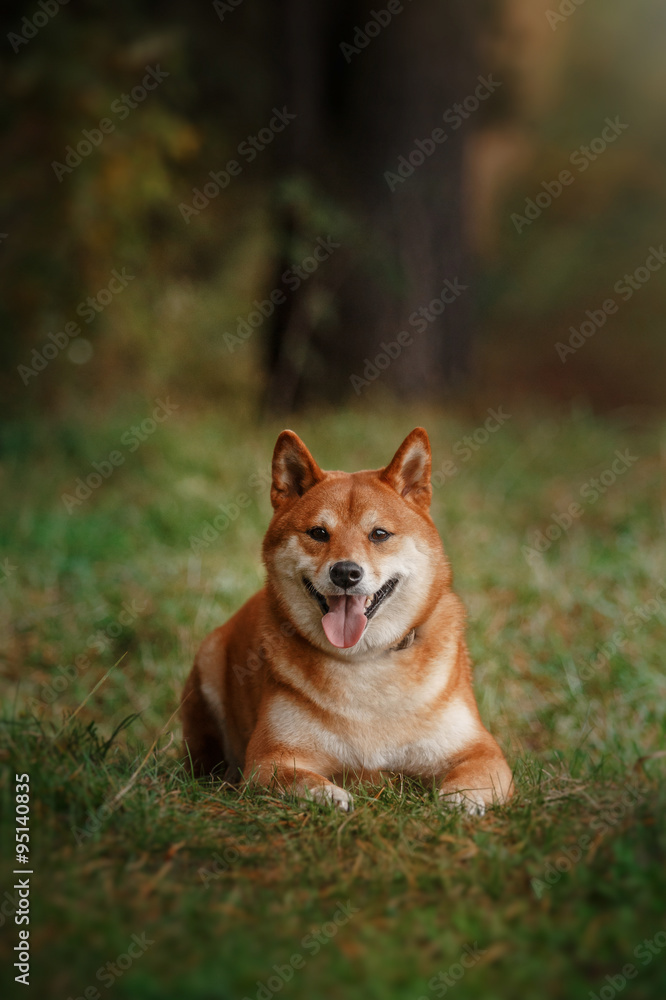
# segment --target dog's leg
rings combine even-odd
[[[324,804],[334,804],[343,811],[353,811],[353,800],[350,793],[321,774],[316,768],[322,762],[306,760],[302,755],[287,754],[283,751],[279,753],[266,755],[259,759],[254,759],[249,749],[245,773],[250,782],[275,789],[282,795],[290,795]]]
[[[439,790],[440,797],[450,806],[462,806],[469,814],[483,815],[487,807],[507,801],[513,793],[513,781],[511,771],[499,747],[488,733],[488,738],[468,748],[463,754],[459,755],[446,774]]]
[[[181,704],[181,713],[186,765],[191,767],[196,777],[219,770],[224,760],[224,753],[219,724],[213,715],[201,689],[201,684],[198,667],[196,663],[186,681]]]

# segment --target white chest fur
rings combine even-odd
[[[342,767],[388,770],[413,775],[438,773],[450,757],[461,750],[473,740],[478,724],[466,704],[458,698],[444,702],[435,714],[430,707],[446,685],[448,670],[434,668],[423,682],[417,685],[405,683],[404,668],[366,661],[363,665],[347,664],[334,666],[340,673],[339,682],[330,685],[328,696],[322,696],[321,687],[309,684],[295,668],[280,663],[278,672],[326,711],[326,722],[305,703],[298,702],[285,694],[275,697],[268,719],[274,735],[278,741],[304,753],[317,750],[331,757]]]

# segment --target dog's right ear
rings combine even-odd
[[[274,509],[301,496],[314,485],[324,479],[324,474],[301,439],[292,430],[284,430],[278,437],[274,451],[272,465],[271,503]]]
[[[432,496],[431,473],[431,449],[427,433],[422,427],[417,427],[405,439],[389,464],[380,474],[380,479],[392,486],[399,495],[427,511],[430,505]]]

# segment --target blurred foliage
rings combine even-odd
[[[178,209],[236,154],[241,141],[267,124],[273,105],[282,105],[275,87],[275,54],[271,41],[279,8],[266,2],[244,3],[221,15],[213,5],[121,1],[110,8],[97,0],[64,6],[15,53],[8,37],[36,13],[30,4],[7,3],[0,17],[5,44],[0,70],[5,97],[0,113],[4,138],[0,215],[4,261],[0,315],[3,401],[12,409],[34,406],[66,407],[71,397],[105,406],[123,392],[145,395],[171,389],[198,399],[254,395],[261,381],[263,333],[231,355],[223,338],[266,292],[277,248],[271,212],[285,195],[307,203],[312,219],[339,217],[339,206],[319,205],[316,191],[299,191],[297,179],[276,187],[270,149],[187,224]],[[508,83],[494,114],[487,106],[472,127],[517,129],[529,146],[527,161],[498,192],[491,224],[497,229],[494,254],[481,258],[475,287],[480,333],[474,386],[484,393],[500,385],[506,398],[519,389],[570,397],[583,394],[602,404],[661,400],[660,372],[665,358],[660,316],[666,299],[661,272],[565,366],[553,346],[605,299],[617,278],[641,265],[651,245],[659,246],[666,218],[663,50],[666,13],[654,0],[583,5],[553,31],[542,16],[548,44],[557,45],[552,98],[538,107],[521,100],[521,88],[531,88],[530,75],[518,68],[526,41],[510,35],[497,45],[515,0],[483,4],[496,41],[485,49],[484,61]],[[605,117],[619,115],[630,128],[531,225],[517,234],[510,216],[569,164],[570,153],[600,133]],[[25,386],[16,369],[69,322],[80,321],[82,333]],[[89,325],[77,318],[78,305],[108,286],[114,268],[137,276]],[[108,116],[115,129],[59,182],[52,166]],[[110,108],[140,83],[148,66],[159,66],[170,75],[123,119]],[[295,261],[306,251],[293,247]]]
[[[586,395],[602,405],[630,402],[664,403],[662,372],[666,356],[662,317],[666,303],[666,272],[659,272],[593,337],[575,357],[563,365],[553,349],[555,341],[568,341],[571,325],[579,329],[587,310],[595,310],[612,295],[615,282],[644,264],[651,246],[661,247],[666,227],[666,129],[666,68],[663,58],[666,29],[666,8],[652,0],[641,0],[629,6],[619,0],[607,0],[603,5],[583,4],[562,22],[554,20],[544,47],[560,46],[551,71],[550,92],[540,109],[513,110],[529,141],[528,165],[516,173],[498,210],[498,243],[495,257],[483,274],[482,328],[486,331],[487,363],[500,379],[517,368],[545,394],[564,396]],[[524,214],[527,197],[533,199],[566,168],[575,178],[537,219],[518,233],[511,220],[512,213]],[[600,135],[607,119],[618,119],[629,127],[583,171],[569,157]],[[515,52],[511,47],[500,70],[511,76]],[[543,7],[556,13],[561,5],[550,3]]]
[[[62,9],[16,53],[5,54],[1,71],[6,97],[2,111],[5,152],[0,214],[4,233],[4,286],[0,314],[6,395],[25,396],[15,365],[30,362],[31,348],[42,349],[49,332],[61,331],[68,321],[78,322],[93,348],[95,363],[82,368],[60,356],[45,375],[29,379],[29,396],[55,403],[62,388],[90,396],[133,385],[146,390],[188,377],[195,381],[205,369],[214,388],[224,384],[220,343],[219,290],[223,271],[240,298],[258,283],[253,273],[238,277],[239,246],[257,231],[264,195],[250,175],[228,198],[218,197],[188,226],[177,207],[192,200],[192,187],[204,185],[209,170],[220,170],[233,153],[249,120],[262,127],[267,107],[259,92],[265,85],[258,56],[249,75],[244,57],[252,43],[238,44],[238,33],[252,32],[258,13],[250,10],[222,25],[211,4],[184,10],[179,4],[103,4],[90,1]],[[118,299],[88,325],[76,314],[79,304],[108,285],[113,270],[123,268],[136,279]],[[115,129],[67,172],[54,170],[53,162],[66,163],[66,147],[76,147],[106,117]],[[140,85],[148,67],[169,75],[131,109],[121,98]],[[27,10],[3,10],[3,33],[20,31]],[[229,294],[228,310],[238,305]]]

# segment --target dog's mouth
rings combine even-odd
[[[349,648],[359,641],[369,621],[382,603],[394,590],[398,582],[397,578],[390,579],[372,595],[354,594],[332,595],[326,596],[320,593],[307,578],[303,577],[303,584],[308,592],[318,603],[322,612],[322,625],[329,642],[338,648]]]

